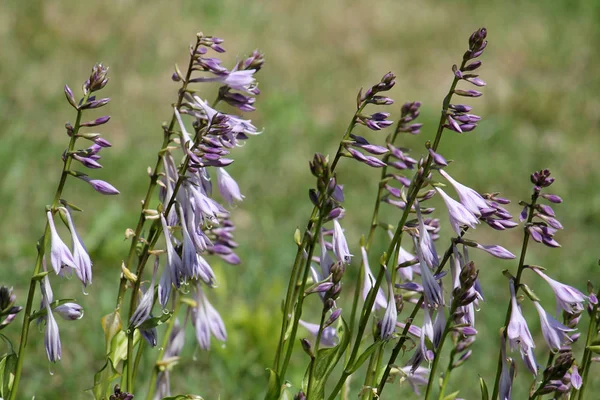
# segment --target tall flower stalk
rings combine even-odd
[[[94,190],[106,195],[119,194],[118,190],[108,183],[100,180],[89,178],[87,174],[74,169],[73,160],[88,168],[95,169],[103,167],[98,163],[100,150],[105,147],[110,147],[110,143],[101,137],[99,133],[82,132],[87,128],[101,126],[109,121],[109,116],[100,117],[90,121],[83,121],[85,111],[102,107],[109,103],[109,98],[96,99],[96,94],[108,84],[108,68],[101,64],[97,64],[93,68],[89,79],[82,85],[82,98],[78,101],[69,86],[65,86],[64,90],[67,101],[77,111],[74,125],[66,124],[66,132],[70,139],[67,148],[62,156],[63,166],[52,204],[46,207],[46,225],[42,236],[37,243],[37,256],[32,273],[22,324],[18,357],[9,399],[13,400],[17,398],[28,342],[30,323],[36,318],[41,317],[44,310],[47,327],[45,337],[46,350],[50,361],[55,362],[61,358],[61,347],[58,326],[52,314],[64,301],[53,302],[53,297],[48,277],[48,272],[45,267],[46,254],[50,249],[50,257],[53,269],[58,275],[64,276],[74,272],[85,286],[91,284],[91,261],[80,237],[75,230],[70,209],[79,209],[61,197],[69,177],[76,177],[90,184]],[[68,222],[68,228],[72,236],[72,250],[61,240],[55,225],[54,216],[60,212]],[[38,282],[40,282],[42,301],[40,312],[32,313],[35,289]],[[81,307],[76,305],[63,307],[64,311],[78,319],[82,314]],[[83,139],[93,143],[89,148],[79,150],[75,147],[82,142],[78,139]]]

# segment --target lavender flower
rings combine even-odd
[[[570,379],[571,384],[575,389],[579,390],[583,384],[583,380],[580,374],[579,374],[577,365],[573,364]]]
[[[511,295],[511,311],[510,320],[506,331],[508,340],[512,350],[519,346],[525,363],[535,376],[537,373],[534,358],[532,363],[533,351],[535,345],[525,319],[522,314],[516,299],[514,284],[512,279],[509,284]]]
[[[515,255],[506,249],[501,246],[497,245],[482,245],[476,242],[475,248],[482,250],[495,257],[502,259],[514,259]]]
[[[364,268],[362,294],[363,301],[367,299],[368,294],[373,288],[376,280],[373,275],[369,266],[368,257],[365,247],[361,247],[362,263]],[[385,295],[383,291],[380,286],[377,292],[373,306],[372,311],[380,308],[383,309],[387,307],[387,303]]]
[[[532,267],[530,268],[546,281],[550,286],[554,292],[557,303],[557,316],[560,309],[561,309],[570,314],[577,314],[583,311],[583,303],[587,297],[584,294],[575,288],[557,281],[551,278],[538,268]]]
[[[167,269],[170,274],[170,282],[174,284],[178,289],[181,283],[183,266],[182,268],[182,261],[179,255],[175,250],[173,244],[173,239],[163,213],[160,216],[166,243],[167,249]]]
[[[506,345],[504,337],[502,339],[503,342],[501,346],[502,352],[502,367],[500,379],[499,384],[499,400],[512,400],[512,391],[513,381],[515,374],[515,361],[511,358],[507,358],[506,353]]]
[[[561,323],[545,311],[538,301],[534,301],[534,304],[538,312],[540,318],[542,333],[551,351],[555,353],[565,344],[571,342],[571,340],[567,333],[575,330],[567,327]]]
[[[337,345],[339,341],[337,330],[333,327],[330,326],[323,329],[321,336],[320,345],[327,347],[333,347]],[[306,322],[302,320],[299,320],[300,325],[304,326],[309,332],[312,336],[317,337],[319,330],[319,324],[315,324]]]
[[[440,188],[436,188],[437,192],[441,195],[445,203],[449,213],[450,223],[454,231],[460,236],[462,232],[462,226],[467,226],[473,228],[479,223],[479,221],[474,214],[469,211],[466,207],[449,196]]]
[[[399,368],[399,370],[403,375],[403,379],[406,379],[411,387],[411,388],[416,395],[420,395],[419,386],[423,386],[427,385],[429,377],[429,369],[424,367],[418,367],[413,371],[410,366]]]
[[[48,222],[51,234],[51,264],[56,274],[60,274],[64,267],[72,269],[77,269],[76,265],[70,250],[62,240],[56,230],[56,229],[51,211],[47,211]]]
[[[424,295],[425,297],[425,304],[429,307],[434,307],[443,303],[443,296],[441,288],[434,276],[423,256],[421,243],[417,243],[416,238],[413,238],[417,252],[417,257],[420,264],[420,269]]]
[[[202,349],[206,350],[210,350],[210,339],[211,333],[220,341],[227,341],[227,333],[222,319],[217,311],[209,302],[199,283],[197,286],[197,295],[196,297],[197,307],[193,309],[194,326],[196,333],[196,337],[199,344]]]
[[[49,288],[49,282],[47,281],[41,283],[42,297],[42,302],[47,311],[46,318],[46,327],[44,336],[44,340],[47,356],[50,362],[55,362],[61,359],[62,350],[59,331],[57,323],[53,315],[50,305],[52,301],[51,294],[51,290],[47,292],[46,288]]]
[[[74,303],[65,303],[54,308],[54,312],[58,313],[63,319],[68,320],[77,320],[82,318],[84,313],[83,307],[78,304]]]
[[[154,288],[156,276],[158,270],[159,262],[159,258],[157,255],[155,258],[154,268],[152,278],[150,285],[144,294],[135,311],[131,317],[129,322],[132,328],[136,328],[140,326],[145,320],[149,318],[153,307],[154,301]]]
[[[347,242],[342,229],[338,221],[334,219],[333,224],[334,224],[333,239],[333,251],[337,258],[344,263],[349,264],[351,260],[352,254],[350,254],[348,247]]]
[[[92,280],[92,263],[90,258],[84,245],[76,231],[69,208],[68,207],[64,208],[60,208],[66,215],[69,229],[72,237],[73,257],[75,264],[77,268],[75,270],[76,274],[85,286],[91,284]]]
[[[241,202],[244,197],[240,192],[239,186],[233,178],[229,174],[224,168],[216,168],[217,173],[218,183],[219,190],[223,198],[231,205],[235,202],[233,201]]]
[[[439,261],[438,257],[433,240],[425,226],[424,220],[423,220],[419,203],[418,201],[415,201],[415,208],[417,215],[419,226],[419,240],[417,248],[418,248],[417,254],[421,253],[421,259],[424,261],[426,265],[432,268],[439,265]]]
[[[385,313],[382,321],[381,322],[381,331],[380,335],[382,340],[390,339],[395,331],[398,315],[391,277],[389,273],[386,268],[386,277],[388,284],[388,300]]]
[[[481,216],[481,210],[489,209],[489,206],[485,199],[476,191],[460,183],[455,180],[447,173],[440,168],[439,173],[449,181],[456,191],[463,206],[473,214],[477,216]]]
[[[85,175],[78,174],[77,177],[91,185],[93,189],[102,194],[107,195],[116,195],[120,193],[115,187],[108,183],[104,181],[97,179],[92,179]]]

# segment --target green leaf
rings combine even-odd
[[[112,360],[108,358],[105,364],[94,376],[94,386],[90,389],[87,390],[93,395],[96,400],[106,400],[110,395],[113,380],[120,376],[119,372],[114,369]]]
[[[161,325],[169,320],[173,313],[169,312],[167,313],[163,313],[159,316],[147,319],[137,328],[143,330],[153,328],[157,326]]]
[[[109,347],[112,340],[115,335],[121,330],[122,326],[120,314],[118,310],[116,310],[109,314],[104,316],[101,320],[101,324],[104,331],[105,337],[105,344],[107,352],[109,351]]]
[[[204,399],[200,396],[188,394],[189,395],[180,395],[168,397],[163,398],[162,400],[202,400]]]
[[[373,352],[383,345],[384,341],[378,340],[371,345],[362,353],[351,367],[346,369],[346,373],[352,374],[362,365]]]
[[[280,397],[281,386],[280,379],[277,373],[271,369],[267,369],[269,372],[269,377],[268,384],[267,393],[264,400],[276,400]]]
[[[489,400],[489,393],[488,388],[486,384],[484,379],[481,376],[479,380],[480,381],[481,397],[482,400]]]
[[[312,378],[311,391],[311,399],[323,399],[324,397],[325,385],[329,376],[341,358],[350,340],[351,336],[349,333],[349,329],[344,319],[342,317],[341,322],[342,326],[338,328],[338,335],[340,339],[340,343],[335,347],[319,350],[316,356],[314,374]]]
[[[444,397],[443,400],[455,400],[457,397],[459,393],[459,391],[456,391]]]

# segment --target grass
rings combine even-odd
[[[173,384],[179,391],[199,393],[207,399],[259,398],[265,387],[265,367],[271,365],[279,321],[278,309],[295,249],[292,238],[295,226],[303,226],[310,211],[307,190],[313,183],[307,163],[315,151],[332,153],[352,113],[357,89],[375,82],[390,69],[399,76],[391,96],[398,102],[388,110],[397,114],[401,102],[418,99],[424,103],[421,121],[426,123],[420,138],[408,138],[405,145],[420,150],[424,139],[432,139],[442,98],[451,80],[450,66],[461,59],[469,33],[480,26],[488,27],[490,44],[483,58],[484,97],[471,103],[484,119],[474,134],[446,135],[440,151],[455,162],[448,171],[457,179],[482,191],[498,190],[515,201],[509,210],[518,214],[517,201],[530,195],[529,172],[547,166],[558,179],[552,189],[566,200],[556,210],[566,230],[556,237],[564,247],[554,250],[533,246],[527,262],[546,266],[556,278],[582,288],[597,269],[597,242],[600,232],[599,165],[597,161],[600,96],[598,1],[558,1],[546,4],[517,1],[398,2],[296,1],[176,1],[147,4],[133,1],[83,2],[11,1],[0,3],[0,39],[4,45],[0,65],[0,171],[2,237],[0,283],[14,286],[22,303],[35,254],[35,243],[42,230],[45,206],[53,194],[66,138],[62,125],[75,117],[61,91],[65,82],[77,89],[94,63],[101,61],[112,67],[109,86],[111,123],[102,132],[115,146],[104,154],[104,169],[94,174],[113,183],[123,194],[117,198],[104,199],[79,182],[69,184],[65,197],[86,209],[75,221],[95,261],[95,278],[88,297],[81,294],[76,283],[54,281],[55,296],[77,297],[87,311],[84,320],[60,324],[64,350],[63,361],[49,368],[44,356],[43,335],[33,330],[22,390],[23,398],[85,398],[81,391],[91,386],[93,373],[102,366],[103,342],[99,319],[113,308],[121,260],[126,255],[125,228],[133,226],[147,184],[146,167],[153,164],[161,138],[160,124],[166,119],[177,88],[169,79],[174,62],[184,65],[187,47],[198,30],[226,38],[228,64],[257,47],[266,53],[267,63],[259,75],[261,94],[253,121],[266,132],[238,151],[230,172],[238,181],[247,200],[234,211],[242,266],[215,265],[222,282],[211,298],[226,320],[230,341],[207,354],[196,350],[190,333],[184,358],[174,374]],[[502,321],[508,292],[502,269],[517,266],[475,253],[487,299],[478,315],[480,336],[471,361],[454,375],[449,386],[466,398],[477,397],[477,373],[491,381],[496,356],[487,357]],[[346,160],[340,165],[339,178],[347,187],[347,216],[344,223],[356,255],[359,236],[366,232],[379,172]],[[473,237],[485,243],[499,243],[517,253],[520,246],[520,232],[498,233],[481,227]],[[307,360],[299,352],[288,375],[296,385],[300,382]],[[516,398],[523,398],[531,379],[519,361]],[[551,293],[539,280],[527,275],[526,280],[552,309]],[[399,215],[385,207],[390,223]],[[16,342],[18,333],[14,326],[7,335]],[[535,312],[528,306],[526,311],[535,326]],[[150,351],[144,362],[150,366],[155,353]],[[373,141],[384,140],[382,135],[368,134]],[[441,203],[438,216],[447,221]]]

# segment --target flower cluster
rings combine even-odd
[[[137,329],[151,346],[157,346],[157,336],[153,314],[155,294],[164,314],[168,316],[168,308],[178,309],[178,304],[182,302],[188,305],[188,312],[199,346],[205,350],[210,349],[212,336],[221,341],[227,341],[227,333],[222,317],[209,301],[208,290],[217,287],[217,280],[210,257],[215,256],[230,264],[239,264],[241,260],[235,251],[237,244],[234,239],[235,228],[227,208],[244,199],[238,184],[225,168],[234,161],[230,156],[231,151],[250,137],[260,133],[251,122],[237,115],[224,113],[217,110],[218,103],[226,103],[242,111],[254,111],[255,96],[260,93],[254,76],[264,62],[262,54],[256,51],[230,69],[223,66],[220,59],[210,55],[210,51],[223,54],[222,39],[199,34],[190,54],[190,68],[184,76],[177,67],[172,80],[182,83],[179,102],[174,106],[171,126],[165,129],[165,141],[179,146],[168,146],[160,152],[164,172],[156,175],[160,188],[158,209],[144,209],[144,218],[155,221],[149,238],[142,242],[154,244],[161,231],[164,235],[166,250],[157,251],[148,246],[148,254],[166,253],[166,262],[161,272],[159,257],[157,256],[150,285],[134,304],[138,304],[129,320],[130,329]],[[158,373],[155,391],[158,399],[169,394],[169,371],[183,346],[183,329],[174,327],[160,356],[167,366]],[[191,90],[187,85],[199,83],[221,83],[216,100],[211,104],[200,97],[197,90]],[[223,202],[217,200],[213,191],[213,177],[216,177],[217,189]],[[179,147],[183,153],[183,161],[177,162],[175,152]],[[181,298],[191,290],[193,298]],[[191,127],[186,124],[185,117],[191,118]],[[192,73],[202,74],[193,78]]]
[[[79,209],[60,197],[67,176],[74,176],[90,184],[97,192],[107,195],[114,195],[120,192],[107,182],[91,178],[85,173],[72,169],[72,161],[75,160],[88,169],[101,169],[99,152],[104,148],[108,148],[112,145],[98,133],[87,133],[80,130],[85,127],[94,127],[105,124],[111,118],[107,115],[88,122],[80,122],[84,110],[101,108],[110,102],[108,98],[97,98],[94,93],[104,88],[108,81],[108,68],[99,63],[93,67],[90,77],[84,83],[82,87],[83,97],[77,102],[71,89],[66,85],[64,91],[69,103],[78,111],[77,125],[66,124],[67,133],[70,138],[69,148],[62,155],[64,165],[62,178],[53,205],[46,209],[47,228],[43,247],[40,252],[41,258],[40,263],[46,272],[45,244],[48,239],[50,246],[49,258],[52,269],[58,276],[65,277],[75,274],[85,287],[92,283],[92,261],[82,240],[75,227],[73,219],[73,210]],[[50,361],[54,362],[61,359],[61,347],[58,326],[54,317],[54,312],[67,320],[75,320],[83,317],[83,308],[75,303],[67,303],[55,302],[47,274],[40,282],[42,300],[40,308],[46,314],[39,320],[46,323],[45,338],[46,351]],[[57,212],[71,235],[71,247],[62,240],[55,222]],[[85,149],[75,150],[77,139],[83,139],[94,143]]]

